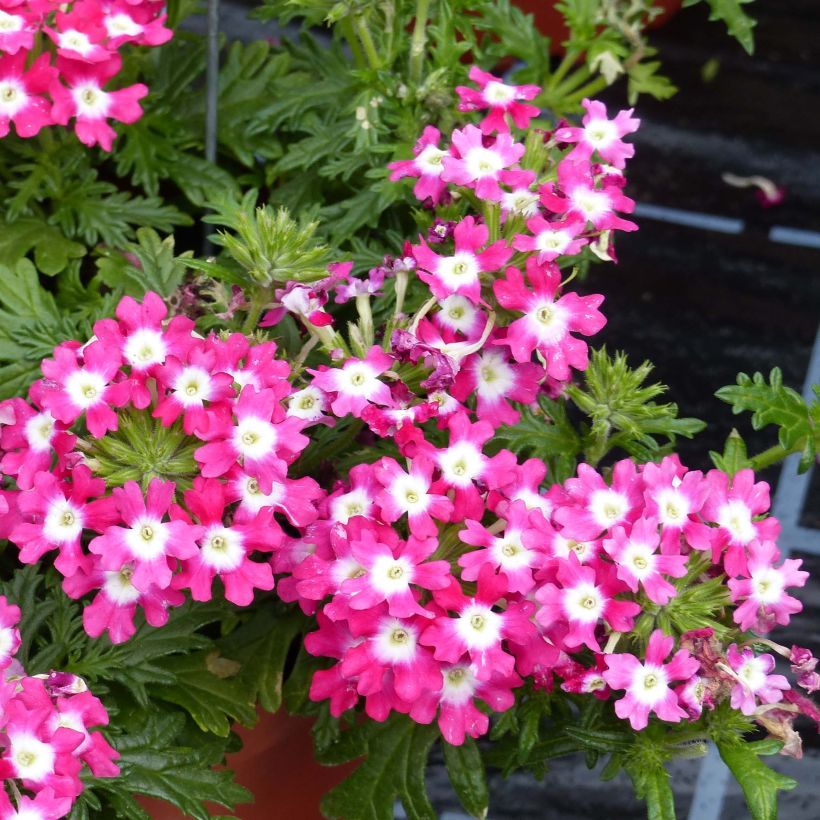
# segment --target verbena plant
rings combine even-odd
[[[105,188],[97,222],[72,220],[95,196],[51,197],[41,164],[74,154],[93,181],[92,156],[55,128],[51,155],[10,140],[3,150],[31,152],[30,186],[6,185],[31,193],[9,230],[28,218],[34,241],[9,251],[0,290],[6,313],[7,400],[0,405],[1,534],[6,540],[2,608],[4,818],[24,809],[43,817],[147,817],[134,795],[160,796],[195,817],[208,817],[203,800],[233,806],[250,796],[214,765],[236,746],[231,725],[255,723],[257,707],[313,716],[318,759],[328,763],[365,759],[323,802],[328,817],[392,817],[395,798],[417,819],[435,816],[423,786],[428,751],[440,742],[452,784],[468,812],[483,817],[488,803],[485,766],[543,774],[553,757],[583,752],[590,767],[605,758],[604,777],[626,771],[652,817],[675,814],[666,762],[702,753],[711,739],[743,787],[754,818],[774,817],[777,791],[795,785],[760,762],[764,753],[800,754],[794,718],[819,716],[806,695],[820,685],[811,653],[764,637],[801,608],[789,591],[807,581],[798,560],[780,561],[767,487],[751,471],[798,451],[806,469],[817,456],[820,401],[809,406],[779,378],[745,377],[719,394],[758,426],[778,425],[778,444],[751,458],[735,432],[708,473],[687,469],[674,453],[676,439],[701,430],[647,381],[652,367],[586,344],[605,323],[605,299],[572,284],[587,264],[609,261],[616,231],[634,229],[624,173],[638,119],[584,98],[602,83],[572,57],[551,70],[540,37],[506,4],[429,5],[296,5],[310,24],[330,15],[338,42],[326,52],[307,36],[300,45],[234,47],[223,68],[220,169],[199,160],[201,100],[185,90],[201,73],[201,51],[168,45],[135,57],[157,101],[116,143],[106,174],[128,173],[149,198],[168,189],[170,221],[199,218],[207,201],[218,255],[203,260],[145,227],[133,194]],[[566,3],[573,34],[567,53],[589,53],[600,36],[627,72],[643,64],[616,49],[614,30],[592,26],[614,4]],[[507,55],[527,61],[511,82],[469,65],[466,55],[489,67]],[[159,6],[131,9],[133,25],[162,29]],[[584,111],[579,125],[540,116],[546,100],[556,112]],[[87,35],[92,47],[115,47],[105,22]],[[773,669],[777,654],[791,667],[792,681]],[[79,17],[52,19],[37,19],[68,30]],[[47,229],[68,243],[39,241]],[[98,122],[88,139],[109,136]]]

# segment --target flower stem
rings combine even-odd
[[[360,14],[354,17],[354,25],[357,33],[365,52],[370,68],[376,70],[380,68],[380,59],[369,29],[366,22]]]
[[[416,0],[415,21],[411,43],[410,53],[409,76],[410,82],[416,86],[420,85],[422,79],[426,38],[426,27],[430,0]]]
[[[767,449],[750,459],[751,465],[754,470],[758,471],[781,461],[791,454],[802,450],[802,445],[791,449],[787,449],[778,444]]]
[[[607,87],[609,84],[605,77],[599,76],[582,87],[569,96],[564,99],[564,104],[567,108],[572,107],[586,97],[593,95]]]
[[[350,18],[346,17],[340,23],[340,29],[350,49],[356,68],[361,69],[365,68],[367,64],[361,47],[358,40]]]
[[[242,332],[247,335],[251,334],[256,329],[262,313],[265,307],[269,303],[271,296],[270,289],[266,287],[259,287],[256,290],[250,302],[246,318],[242,328]]]
[[[577,57],[576,53],[572,51],[567,51],[562,60],[559,64],[554,72],[550,76],[548,80],[545,84],[546,90],[551,91],[555,89],[573,65]]]

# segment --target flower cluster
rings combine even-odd
[[[67,815],[84,788],[80,776],[84,763],[95,777],[115,777],[120,773],[115,761],[119,756],[100,732],[93,728],[108,725],[108,715],[101,701],[93,696],[82,679],[73,675],[57,672],[46,675],[28,676],[14,656],[21,643],[17,626],[21,610],[0,597],[0,746],[0,770],[6,785],[0,792],[0,815],[4,818],[30,818],[38,820],[56,820]]]
[[[134,613],[139,606],[154,627],[166,622],[168,608],[182,603],[187,588],[196,601],[210,600],[215,577],[221,578],[227,599],[240,606],[250,603],[255,589],[270,590],[275,583],[269,562],[251,560],[255,552],[269,553],[279,546],[283,534],[275,512],[295,526],[305,526],[316,514],[311,500],[323,494],[312,479],[288,480],[288,467],[309,441],[300,431],[306,422],[282,403],[292,394],[287,363],[275,358],[275,344],[253,344],[243,335],[198,337],[189,318],[178,316],[165,323],[167,308],[157,295],[149,293],[141,304],[126,296],[117,308],[117,318],[97,321],[94,340],[83,346],[73,342],[60,345],[42,366],[44,378],[32,385],[29,402],[16,398],[4,403],[0,471],[15,479],[16,489],[4,490],[0,532],[19,547],[21,562],[30,563],[55,550],[65,592],[76,599],[95,589],[96,597],[84,610],[85,630],[94,637],[107,631],[114,642],[124,641],[134,633]]]
[[[76,136],[87,146],[99,145],[109,152],[116,134],[108,120],[133,123],[143,115],[139,100],[148,93],[147,87],[140,83],[115,90],[105,89],[121,70],[120,48],[127,43],[144,46],[158,46],[172,38],[172,31],[165,27],[165,3],[154,0],[76,0],[67,4],[51,0],[5,0],[0,6],[0,135],[7,136],[12,122],[20,137],[33,137],[44,127],[52,125],[66,126],[73,117]]]

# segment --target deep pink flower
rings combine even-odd
[[[572,367],[584,371],[588,364],[587,343],[571,334],[593,335],[605,325],[606,319],[597,309],[603,301],[603,295],[580,296],[572,291],[556,298],[561,280],[561,273],[555,265],[540,266],[533,256],[527,260],[527,278],[532,288],[528,288],[521,272],[515,267],[507,268],[505,278],[496,280],[492,288],[502,308],[525,314],[508,325],[506,336],[495,343],[509,346],[514,359],[519,362],[529,362],[533,352],[537,351],[545,358],[548,376],[561,381],[569,380]]]
[[[413,194],[421,201],[431,199],[434,205],[440,202],[447,185],[442,181],[443,161],[448,152],[438,147],[441,136],[439,130],[432,126],[426,126],[413,149],[414,159],[391,162],[388,167],[391,171],[390,180],[394,181],[406,177],[418,177]]]
[[[348,415],[360,416],[363,410],[370,404],[389,405],[391,400],[389,387],[377,377],[389,370],[393,363],[393,357],[383,351],[377,346],[372,346],[364,359],[350,358],[339,368],[324,368],[317,371],[308,370],[314,376],[313,385],[336,396],[331,400],[331,407],[335,416],[342,417]]]
[[[775,666],[775,658],[770,654],[763,654],[756,656],[752,648],[740,649],[734,643],[727,650],[727,659],[734,674],[735,684],[731,693],[731,707],[738,709],[745,715],[751,715],[755,712],[758,702],[762,704],[776,703],[782,700],[784,690],[790,690],[788,680],[782,675],[769,675]]]
[[[433,295],[442,300],[453,294],[462,294],[475,304],[481,299],[481,288],[480,273],[498,271],[513,253],[502,239],[481,250],[488,243],[489,231],[486,225],[477,223],[473,217],[467,216],[454,229],[454,255],[445,257],[435,254],[423,240],[421,245],[411,248],[418,265],[418,276],[429,285]]]
[[[34,797],[22,796],[16,805],[12,803],[11,799],[5,791],[0,791],[0,820],[59,820],[70,813],[73,800],[68,796],[57,796],[52,788],[45,788],[37,792]]]
[[[778,567],[774,566],[781,556],[774,542],[752,540],[747,547],[747,567],[744,573],[748,578],[727,580],[734,604],[742,601],[733,613],[733,620],[745,631],[752,629],[760,633],[769,632],[775,624],[788,625],[791,615],[800,612],[803,608],[801,602],[786,592],[786,587],[803,587],[808,579],[809,573],[798,569],[802,564],[802,559],[787,559]]]
[[[35,475],[32,490],[19,494],[18,503],[25,519],[16,526],[9,537],[20,549],[19,557],[22,563],[34,563],[50,550],[57,549],[59,554],[54,563],[58,571],[65,576],[72,576],[79,568],[89,572],[93,563],[91,558],[83,553],[81,539],[85,529],[101,533],[118,520],[119,514],[112,498],[103,498],[105,483],[102,479],[94,478],[86,465],[79,464],[71,471],[70,482],[60,481],[54,473],[40,472]]]
[[[137,5],[125,2],[115,2],[106,7],[102,22],[108,37],[107,44],[109,48],[117,48],[125,42],[133,42],[139,45],[158,46],[168,42],[173,36],[173,31],[163,25],[167,18],[166,14],[155,16],[153,4]]]
[[[153,586],[164,590],[170,585],[173,575],[173,564],[169,559],[187,559],[197,554],[196,540],[202,536],[204,528],[180,520],[164,521],[173,501],[176,488],[174,483],[155,478],[150,481],[145,497],[136,481],[129,481],[113,490],[113,497],[125,526],[112,526],[107,528],[104,534],[93,539],[89,545],[89,551],[99,557],[99,565],[102,570],[118,572],[123,565],[133,562],[133,572],[130,580],[134,588],[145,595]]]
[[[491,146],[485,146],[482,131],[471,124],[460,130],[455,130],[452,135],[452,144],[458,155],[448,154],[443,158],[444,170],[441,177],[443,181],[474,188],[479,199],[499,202],[504,195],[499,183],[501,172],[517,163],[525,153],[525,145],[515,142],[507,132],[499,134]]]
[[[524,85],[520,86],[505,84],[502,79],[483,71],[476,66],[472,66],[468,77],[479,86],[478,90],[463,86],[456,86],[456,92],[460,97],[459,110],[465,112],[489,109],[489,114],[479,123],[483,134],[490,134],[494,131],[501,133],[509,133],[510,128],[506,118],[508,114],[518,129],[525,129],[532,118],[539,115],[539,107],[521,101],[533,100],[542,90],[537,85]]]
[[[583,99],[582,104],[587,111],[582,120],[582,128],[565,126],[557,129],[554,138],[565,143],[576,143],[575,147],[567,156],[574,161],[588,161],[595,151],[604,160],[618,169],[624,169],[626,160],[634,156],[634,146],[623,142],[622,138],[638,129],[641,120],[632,117],[633,109],[621,110],[612,120],[608,119],[605,103]]]
[[[6,9],[0,10],[0,50],[6,54],[13,55],[17,54],[21,49],[26,52],[30,52],[34,45],[35,34],[38,29],[38,22],[35,15],[26,7],[19,8],[13,8],[11,4],[4,4]]]
[[[647,726],[650,713],[654,712],[660,719],[669,722],[679,722],[687,717],[687,713],[679,706],[677,694],[669,685],[673,680],[684,681],[696,673],[700,663],[683,649],[677,651],[668,663],[664,663],[674,646],[674,639],[657,628],[650,636],[643,664],[637,657],[627,653],[611,654],[606,656],[607,669],[603,674],[604,679],[614,690],[625,689],[626,695],[615,703],[615,711],[620,718],[629,720],[633,729],[638,732]]]
[[[8,602],[5,596],[0,596],[0,670],[6,669],[10,664],[21,643],[18,627],[21,615],[19,607]]]
[[[103,10],[100,4],[86,0],[81,0],[71,5],[70,10],[59,10],[56,15],[56,29],[44,25],[43,29],[57,46],[57,54],[62,60],[88,63],[99,63],[110,59],[113,53],[102,44],[106,37],[106,31],[102,23]]]
[[[56,80],[51,83],[50,90],[54,103],[52,113],[55,123],[66,126],[71,118],[75,118],[75,131],[81,142],[90,147],[99,144],[106,152],[111,150],[116,133],[106,120],[111,119],[128,124],[137,121],[143,114],[139,101],[148,93],[148,88],[140,83],[115,91],[106,91],[102,87],[121,70],[121,59],[116,54],[110,59],[96,63],[85,63],[73,60],[57,59],[61,76],[68,85],[68,89]]]
[[[534,235],[517,234],[513,240],[513,246],[515,250],[537,252],[537,259],[538,263],[551,262],[560,256],[577,254],[589,240],[578,237],[585,231],[585,222],[578,218],[573,218],[563,221],[548,221],[538,214],[527,220],[527,227]]]
[[[57,72],[49,63],[49,55],[41,54],[26,71],[25,64],[29,51],[24,47],[11,54],[0,57],[0,137],[5,137],[10,131],[10,122],[14,123],[17,134],[21,137],[33,137],[44,127],[52,123],[51,106],[43,95],[55,80]]]

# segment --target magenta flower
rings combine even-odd
[[[627,529],[621,526],[614,527],[611,532],[611,538],[603,541],[603,548],[615,562],[617,569],[617,577],[626,583],[634,593],[642,586],[648,598],[654,603],[664,607],[677,593],[676,589],[664,576],[680,578],[686,575],[688,556],[676,554],[656,554],[660,543],[657,520],[643,517],[635,521],[627,533]]]
[[[582,219],[574,218],[559,222],[546,220],[538,214],[527,220],[527,226],[534,236],[519,234],[513,238],[513,246],[515,250],[537,252],[537,259],[538,263],[551,262],[563,255],[575,255],[589,240],[578,237],[585,231],[585,223]]]
[[[810,573],[798,569],[802,564],[802,559],[786,559],[779,568],[773,565],[780,559],[780,553],[774,542],[753,540],[748,545],[747,569],[743,574],[750,577],[739,579],[729,579],[728,584],[734,603],[742,602],[734,611],[733,618],[743,631],[754,630],[760,633],[769,632],[775,624],[788,625],[791,615],[802,611],[802,603],[786,592],[786,587],[804,587]]]
[[[33,137],[44,127],[52,123],[52,116],[50,104],[43,95],[55,80],[57,72],[49,63],[49,55],[41,54],[26,71],[25,64],[29,52],[24,48],[20,48],[16,53],[0,56],[0,137],[5,137],[10,131],[10,122],[14,123],[17,134],[21,137]]]
[[[487,502],[488,507],[499,515],[503,517],[511,504],[517,501],[521,502],[530,510],[536,510],[540,512],[544,519],[549,519],[553,509],[553,503],[547,495],[540,492],[547,473],[547,466],[539,459],[531,458],[514,468],[515,477],[499,490],[490,492]]]
[[[435,659],[451,663],[459,662],[465,654],[469,657],[478,680],[489,680],[494,672],[507,676],[513,674],[515,658],[501,647],[505,640],[514,643],[526,643],[535,628],[530,618],[535,608],[531,601],[509,601],[509,587],[505,574],[495,574],[491,566],[485,564],[478,575],[475,597],[466,596],[456,578],[451,578],[449,585],[434,592],[435,602],[444,609],[455,613],[455,617],[444,615],[437,616],[423,633],[420,642],[433,648]],[[495,609],[502,598],[508,598],[503,612]]]
[[[129,2],[115,2],[106,7],[102,22],[108,37],[107,46],[114,49],[127,42],[148,46],[159,46],[169,41],[173,36],[173,31],[163,25],[167,18],[166,13],[156,16],[151,4],[135,5]]]
[[[19,607],[13,604],[9,604],[5,596],[0,596],[0,670],[6,669],[12,663],[12,659],[21,644],[20,632],[17,628],[21,615]]]
[[[438,535],[438,527],[434,520],[448,522],[454,506],[448,498],[436,490],[441,489],[432,480],[434,465],[430,460],[420,457],[412,461],[406,473],[394,459],[385,457],[374,465],[376,477],[385,489],[376,497],[384,522],[393,523],[406,514],[408,518],[408,526],[412,535],[419,539]]]
[[[567,157],[575,161],[588,161],[595,151],[606,162],[618,169],[623,169],[628,158],[634,157],[634,146],[623,142],[621,138],[637,130],[641,120],[632,117],[633,109],[620,111],[612,120],[608,119],[605,103],[584,99],[582,103],[587,112],[582,120],[582,128],[565,126],[556,130],[555,137],[560,142],[577,144]]]
[[[434,205],[440,202],[446,189],[446,184],[440,179],[444,168],[443,161],[448,152],[438,147],[441,136],[439,130],[432,126],[426,126],[413,149],[414,159],[391,162],[388,167],[391,171],[390,180],[394,181],[406,177],[414,177],[418,178],[414,188],[414,195],[422,202],[429,198]]]
[[[116,55],[99,63],[84,63],[76,60],[58,59],[58,66],[62,78],[69,84],[67,88],[56,80],[51,83],[50,90],[54,103],[52,111],[54,122],[66,126],[71,118],[75,118],[75,132],[82,143],[90,147],[99,144],[106,152],[111,150],[116,133],[106,120],[111,119],[128,124],[137,121],[143,114],[139,101],[148,93],[148,88],[140,83],[115,91],[106,91],[102,87],[121,70],[121,59]]]
[[[72,798],[68,796],[57,796],[52,788],[44,788],[35,794],[34,797],[24,796],[14,803],[5,791],[0,792],[0,816],[5,820],[24,820],[28,818],[35,820],[57,820],[68,815],[71,810]]]
[[[105,481],[92,477],[91,471],[85,465],[79,464],[72,470],[70,483],[60,480],[53,473],[40,472],[35,475],[32,489],[19,495],[18,504],[24,519],[14,529],[9,537],[20,549],[19,558],[24,564],[35,563],[47,552],[54,549],[60,551],[54,566],[65,576],[72,576],[79,568],[89,572],[93,563],[91,558],[83,553],[81,541],[84,530],[89,529],[101,533],[118,521],[119,515],[113,499],[100,497],[105,493]]]
[[[503,192],[499,184],[501,172],[517,163],[525,153],[525,145],[515,142],[508,133],[500,133],[489,147],[484,145],[484,138],[481,130],[472,125],[468,125],[463,129],[454,131],[452,135],[452,144],[458,155],[448,154],[443,158],[444,170],[441,177],[443,181],[474,188],[476,195],[479,199],[498,202],[503,198]]]
[[[30,52],[34,45],[34,40],[38,27],[36,15],[31,13],[28,8],[15,8],[14,11],[0,10],[0,51],[11,56],[17,54],[21,49],[26,52]],[[11,4],[5,6],[8,9]]]
[[[769,485],[765,482],[755,482],[754,472],[750,469],[744,469],[737,472],[733,478],[718,470],[712,470],[705,476],[711,490],[702,509],[702,515],[707,521],[714,522],[719,526],[713,534],[713,561],[717,562],[719,554],[725,546],[726,551],[723,557],[723,564],[729,577],[745,574],[746,547],[755,539],[762,541],[775,541],[780,531],[779,522],[774,517],[761,517],[769,511],[770,503]]]
[[[494,131],[501,133],[509,133],[510,128],[506,118],[508,114],[516,126],[521,129],[527,128],[531,119],[539,115],[539,108],[524,101],[533,100],[540,92],[540,87],[533,85],[518,86],[506,84],[499,78],[476,67],[472,65],[468,77],[479,86],[478,90],[463,86],[456,86],[456,93],[460,96],[459,110],[465,112],[489,109],[489,113],[480,123],[481,131],[485,134],[490,134]]]
[[[606,655],[607,670],[603,672],[604,681],[614,690],[626,690],[626,695],[615,703],[615,712],[621,719],[628,719],[633,729],[638,732],[647,726],[649,715],[654,712],[661,720],[678,723],[687,717],[687,712],[679,706],[677,693],[669,686],[672,681],[684,681],[692,677],[699,669],[699,662],[683,649],[676,651],[669,664],[664,662],[674,647],[674,638],[657,629],[650,636],[643,664],[637,657],[627,653],[612,654]]]
[[[555,624],[566,623],[569,629],[561,640],[569,650],[585,645],[594,652],[600,652],[601,648],[595,633],[599,625],[604,620],[613,631],[624,632],[631,630],[634,619],[642,610],[636,602],[616,600],[614,596],[625,589],[624,585],[614,577],[614,571],[607,565],[598,561],[594,566],[582,566],[574,552],[560,562],[557,571],[557,583],[546,583],[536,591],[535,596],[540,606],[535,618],[548,632]]]
[[[389,370],[393,363],[393,357],[383,351],[377,346],[372,346],[364,359],[348,358],[340,368],[323,368],[317,371],[308,370],[314,376],[313,385],[336,396],[331,400],[331,409],[338,418],[351,414],[358,417],[369,404],[390,405],[391,399],[389,387],[377,377]]]
[[[180,520],[164,521],[174,499],[175,483],[153,478],[149,484],[145,497],[136,481],[130,481],[113,490],[113,497],[125,525],[108,527],[104,534],[93,539],[87,549],[98,557],[101,570],[118,572],[124,564],[133,563],[133,572],[130,581],[137,592],[146,593],[154,586],[162,590],[169,586],[174,573],[169,558],[187,559],[197,555],[196,540],[202,536],[204,528]]]
[[[66,424],[71,424],[84,414],[89,433],[96,438],[102,437],[106,432],[117,430],[118,418],[112,407],[122,407],[130,399],[131,381],[113,381],[120,371],[121,359],[118,351],[107,347],[99,342],[92,342],[80,350],[76,344],[65,343],[55,348],[53,358],[42,361],[41,369],[47,380],[41,399],[44,408],[50,411],[55,419]]]
[[[780,702],[783,697],[783,691],[791,689],[786,677],[777,674],[773,675],[768,674],[775,668],[775,658],[770,654],[763,654],[756,656],[751,648],[740,649],[733,643],[727,650],[727,657],[735,682],[731,695],[731,706],[746,715],[754,714],[758,703],[767,704]]]
[[[461,294],[475,304],[481,300],[481,288],[480,273],[498,271],[513,253],[502,239],[481,250],[488,243],[489,231],[486,225],[477,223],[473,217],[467,216],[456,226],[454,232],[454,255],[446,257],[435,254],[423,240],[421,245],[412,247],[412,252],[418,264],[418,276],[429,285],[433,295],[442,301],[452,294]]]
[[[513,169],[499,173],[500,182],[511,190],[503,192],[500,202],[503,220],[513,216],[521,216],[527,220],[540,213],[539,198],[539,192],[532,189],[537,179],[535,172],[521,169]]]
[[[286,416],[284,409],[278,404],[276,391],[270,387],[258,391],[248,384],[242,391],[233,408],[234,422],[222,416],[211,418],[207,437],[210,441],[195,451],[194,456],[200,467],[201,475],[207,478],[220,477],[240,463],[246,473],[257,478],[263,491],[268,492],[273,483],[286,475],[287,467],[308,444],[308,440],[300,431],[305,425],[301,419]]]
[[[185,504],[204,530],[197,540],[200,546],[199,552],[184,561],[181,572],[173,576],[172,586],[176,589],[191,589],[192,598],[197,601],[211,601],[213,581],[218,575],[224,585],[226,599],[239,606],[247,606],[252,602],[255,589],[270,590],[275,586],[270,564],[251,561],[248,555],[255,550],[272,551],[280,545],[283,537],[281,529],[273,517],[271,507],[258,512],[254,518],[241,523],[226,524],[226,498],[225,485],[214,479],[195,479],[194,488],[184,493]]]
[[[506,338],[495,343],[508,345],[516,362],[529,362],[534,351],[538,351],[545,360],[548,376],[561,381],[569,381],[572,367],[584,371],[588,364],[587,344],[571,334],[593,335],[605,325],[606,319],[597,309],[603,301],[603,295],[580,296],[572,291],[555,299],[560,286],[560,272],[556,266],[540,266],[533,256],[527,259],[527,278],[533,289],[527,287],[522,273],[515,267],[508,267],[505,278],[496,280],[492,288],[502,308],[525,314],[508,325]]]
[[[89,63],[99,63],[107,60],[112,56],[112,52],[102,44],[107,35],[102,22],[102,8],[95,3],[76,3],[69,11],[61,10],[56,13],[56,29],[44,25],[43,29],[57,46],[57,54],[62,60]]]

